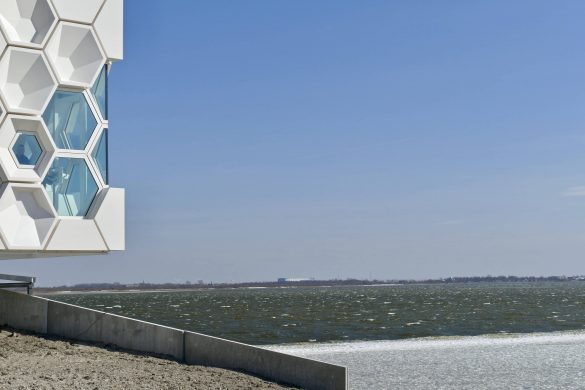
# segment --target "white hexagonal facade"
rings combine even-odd
[[[2,0],[0,3],[0,25],[9,43],[16,45],[25,46],[33,48],[42,48],[55,25],[57,21],[57,18],[49,0]]]
[[[0,31],[0,55],[2,54],[7,46],[7,43],[5,39],[3,34]]]
[[[125,247],[125,220],[124,216],[125,212],[125,193],[124,189],[114,188],[106,188],[99,194],[94,206],[90,212],[92,218],[101,232],[109,249],[112,250],[123,250]]]
[[[9,115],[0,128],[0,178],[5,182],[29,182],[31,183],[40,182],[45,175],[53,159],[56,148],[42,120],[34,117],[15,115]],[[30,166],[20,164],[14,150],[15,142],[21,134],[35,137],[41,149],[41,153],[37,161]]]
[[[41,186],[32,184],[14,184],[10,183],[2,185],[0,196],[0,233],[3,241],[10,250],[36,250],[43,249],[57,221],[57,214],[48,200]]]
[[[2,102],[0,100],[0,122],[1,124],[3,120],[6,115],[6,110]]]
[[[44,257],[61,253],[74,254],[100,253],[124,249],[124,191],[108,186],[108,146],[107,85],[111,62],[123,58],[123,0],[0,0],[0,258]]]
[[[105,0],[52,0],[53,4],[58,15],[61,20],[90,24],[94,21]]]
[[[60,85],[64,86],[84,88],[90,88],[93,84],[106,61],[105,55],[91,27],[67,22],[60,22],[45,49],[50,62],[56,75]]]
[[[0,94],[9,112],[36,115],[40,115],[43,111],[57,87],[56,81],[50,69],[42,52],[35,50],[22,48],[18,48],[10,46],[6,51],[0,60]]]
[[[104,5],[100,11],[94,23],[94,27],[99,39],[102,44],[104,50],[109,61],[117,61],[123,59],[124,45],[123,39],[120,38],[123,36],[123,16],[124,12],[123,8],[123,0],[106,0]]]

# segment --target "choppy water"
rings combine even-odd
[[[315,288],[226,289],[185,292],[161,292],[145,293],[56,295],[51,298],[74,304],[185,329],[258,345],[305,342],[322,342],[356,340],[388,340],[434,336],[463,336],[502,333],[527,333],[585,329],[585,282],[547,283],[435,285],[382,286]]]
[[[186,292],[114,293],[52,295],[52,299],[167,325],[267,347],[284,352],[348,366],[351,389],[509,389],[559,389],[585,389],[585,282],[547,283],[435,285],[207,290]]]

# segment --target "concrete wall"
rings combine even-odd
[[[49,300],[47,315],[47,333],[64,338],[115,345],[126,349],[170,356],[180,361],[184,361],[183,342],[183,331],[181,330],[93,310]]]
[[[185,361],[190,364],[218,367],[238,370],[254,374],[261,377],[277,379],[279,382],[293,385],[309,389],[321,389],[325,390],[346,389],[347,377],[345,367],[338,366],[285,354],[249,345],[196,333],[185,331]]]
[[[76,340],[114,345],[129,350],[165,355],[185,363],[237,370],[259,376],[267,379],[308,389],[337,390],[347,389],[347,372],[345,367],[325,363],[276,352],[253,346],[196,333],[181,330],[41,298],[12,292],[0,289],[0,325],[6,325],[14,328]]]
[[[43,334],[47,332],[47,323],[48,301],[44,299],[31,297],[27,295],[10,292],[0,289],[0,325],[6,325],[14,328]]]

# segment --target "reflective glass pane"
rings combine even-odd
[[[78,92],[58,91],[55,92],[50,103],[44,113],[43,118],[58,148],[65,149],[84,150],[96,127],[97,121],[87,102],[83,93]]]
[[[43,151],[35,135],[24,133],[20,133],[15,143],[12,148],[14,156],[20,165],[35,166],[41,156]]]
[[[97,102],[101,113],[104,119],[108,120],[108,94],[107,77],[108,79],[107,70],[107,66],[104,66],[100,74],[95,83],[91,89],[91,91]]]
[[[59,157],[55,159],[53,164],[46,176],[43,185],[56,210],[60,216],[85,216],[98,190],[98,186],[87,165],[84,159],[78,158]]]
[[[104,129],[104,130],[97,144],[92,153],[92,157],[96,163],[100,171],[102,178],[107,185],[108,183],[108,129]]]

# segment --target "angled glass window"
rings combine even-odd
[[[55,93],[43,115],[43,118],[54,140],[57,147],[61,149],[84,150],[97,125],[97,121],[83,93],[57,90]]]
[[[84,159],[80,158],[58,157],[54,161],[43,182],[43,186],[54,206],[60,216],[85,216],[89,209],[98,190],[98,186]]]
[[[108,129],[104,129],[100,138],[98,142],[94,148],[91,155],[99,169],[101,175],[104,183],[109,184],[108,169]]]
[[[108,81],[107,66],[104,66],[91,90],[92,93],[95,99],[98,104],[103,119],[108,120]]]
[[[43,151],[35,135],[26,133],[19,133],[15,143],[12,148],[13,155],[19,165],[25,166],[29,166],[34,167],[37,163],[43,152]]]

